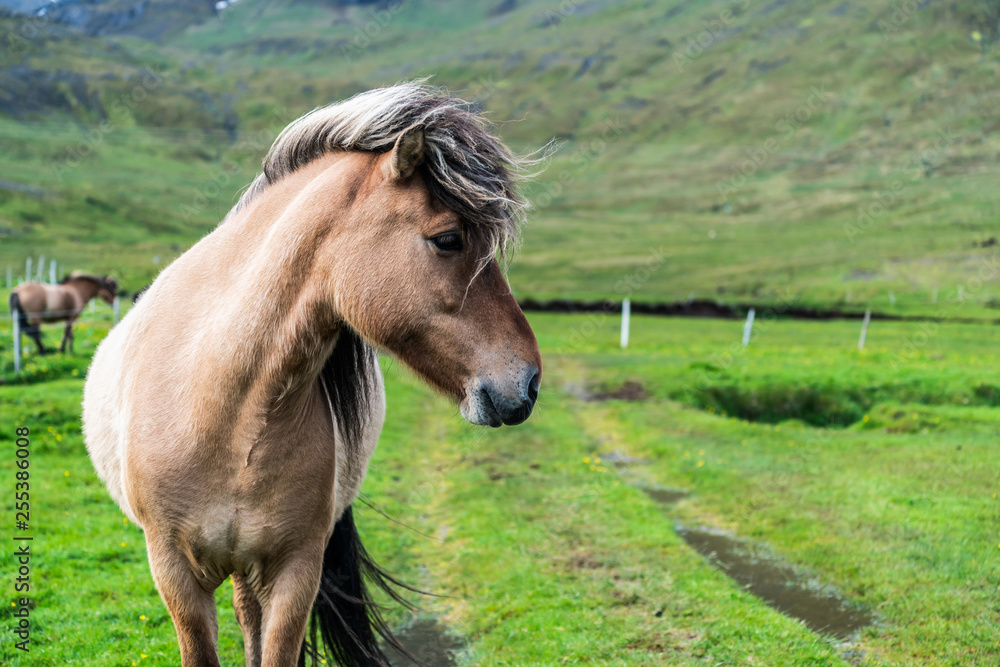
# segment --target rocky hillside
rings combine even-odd
[[[38,2],[34,0],[9,0],[0,4],[18,15],[39,17],[48,22],[63,25],[91,36],[118,35],[130,35],[147,39],[158,40],[192,25],[204,22],[217,14],[215,0],[55,0],[51,2]]]

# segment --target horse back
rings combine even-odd
[[[17,295],[22,309],[32,323],[58,321],[77,316],[82,310],[84,305],[78,295],[73,291],[61,285],[50,285],[33,282],[21,284],[13,290]]]

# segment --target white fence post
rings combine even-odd
[[[744,347],[748,346],[751,338],[752,329],[755,316],[755,308],[750,308],[747,315],[747,319],[744,328],[742,343]]]
[[[36,281],[40,283],[43,279],[43,276],[45,261],[44,255],[39,257],[37,268],[37,274]]]
[[[621,329],[620,344],[622,349],[626,349],[628,347],[629,339],[630,315],[630,300],[626,298],[623,300],[622,307],[622,314]]]
[[[120,299],[116,294],[112,302],[113,309],[113,320],[114,324],[118,324],[120,317]]]
[[[859,351],[863,350],[866,338],[868,328],[870,320],[871,313],[870,309],[866,309],[863,321],[862,327],[858,344],[858,349]]]
[[[12,312],[13,326],[13,343],[14,365],[15,373],[20,373],[21,367],[21,337],[19,312]]]
[[[31,257],[26,258],[25,271],[25,281],[30,282],[32,278],[32,263],[33,261]]]
[[[50,264],[50,284],[54,285],[57,284],[57,262],[53,259]]]

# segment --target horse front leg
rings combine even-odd
[[[178,637],[183,667],[220,667],[217,649],[218,625],[213,591],[207,589],[197,578],[184,554],[166,540],[147,533],[147,544],[150,566],[157,588],[172,617]]]
[[[297,667],[311,610],[319,588],[323,559],[323,550],[321,544],[318,548],[300,551],[285,562],[266,585],[260,597],[263,614],[263,640],[262,667]]]
[[[247,667],[261,667],[262,659],[262,609],[256,594],[248,582],[241,576],[234,573],[231,577],[233,584],[233,602],[235,615],[243,633],[245,658]]]

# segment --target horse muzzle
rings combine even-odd
[[[474,378],[468,385],[465,398],[460,405],[460,411],[464,419],[475,425],[487,425],[495,428],[504,425],[516,425],[525,421],[530,415],[538,396],[540,381],[540,370],[533,366],[525,366],[518,375],[516,381],[501,383],[487,376]]]

